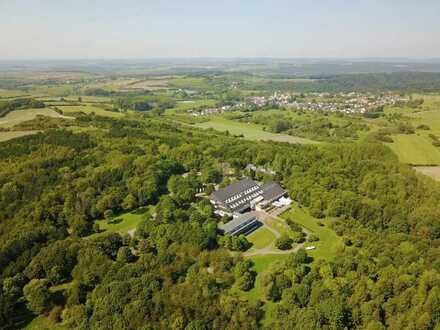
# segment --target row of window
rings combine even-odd
[[[262,194],[262,191],[257,191],[259,192],[254,193],[251,195],[244,197],[246,198],[241,199],[237,202],[233,203],[229,205],[228,206],[233,209],[241,205],[254,199]]]
[[[225,199],[225,203],[229,203],[233,202],[238,199],[242,198],[243,196],[253,192],[259,189],[260,187],[257,185],[254,186],[242,192],[231,197],[226,200]]]

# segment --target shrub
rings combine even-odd
[[[293,240],[288,236],[284,234],[283,234],[275,241],[275,245],[278,249],[283,250],[288,250],[292,248],[292,246]]]
[[[287,219],[286,222],[289,226],[292,231],[297,232],[302,232],[302,227],[296,223],[292,220],[291,219]]]
[[[319,237],[313,234],[310,234],[308,238],[309,243],[310,242],[314,242],[319,241]]]
[[[344,236],[343,241],[346,246],[351,246],[353,244],[351,240],[352,239],[350,239],[346,237],[345,238]]]

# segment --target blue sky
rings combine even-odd
[[[311,57],[318,58],[397,57],[440,58],[440,0],[313,0],[309,1],[283,0],[234,0],[213,1],[191,0],[170,1],[132,0],[0,0],[0,59],[31,58],[120,58],[197,57],[281,57],[298,58]]]

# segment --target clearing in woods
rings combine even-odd
[[[111,111],[106,110],[100,107],[95,106],[91,105],[82,105],[78,106],[56,106],[61,110],[62,110],[64,114],[75,113],[82,112],[86,114],[88,114],[95,113],[96,115],[117,118],[123,117],[124,115],[123,113]]]
[[[393,143],[387,144],[398,156],[400,161],[404,163],[416,165],[440,165],[440,147],[436,147],[432,144],[433,140],[430,136],[431,134],[440,138],[440,95],[415,95],[416,98],[424,98],[424,103],[420,109],[404,108],[399,112],[408,119],[412,126],[416,128],[422,125],[427,125],[429,130],[416,129],[416,134],[403,135],[405,134],[392,135]]]
[[[0,117],[0,127],[5,127],[9,128],[22,122],[34,119],[39,115],[57,118],[66,118],[71,119],[70,117],[66,117],[51,109],[47,108],[42,108],[40,109],[31,109],[15,110],[10,112],[3,117]]]
[[[34,134],[40,131],[9,131],[1,132],[0,130],[0,142],[1,142],[24,136]]]
[[[209,121],[195,124],[195,126],[206,129],[210,128],[214,129],[218,131],[227,131],[231,134],[235,135],[239,135],[243,134],[244,138],[251,140],[260,140],[282,142],[286,142],[296,144],[305,144],[314,143],[316,142],[306,139],[292,136],[285,134],[278,134],[265,131],[263,129],[261,126],[253,124],[245,123],[235,121],[215,116],[217,117],[211,117]]]

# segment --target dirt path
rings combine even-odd
[[[418,166],[414,167],[416,171],[425,175],[429,176],[435,180],[440,182],[440,166]]]

